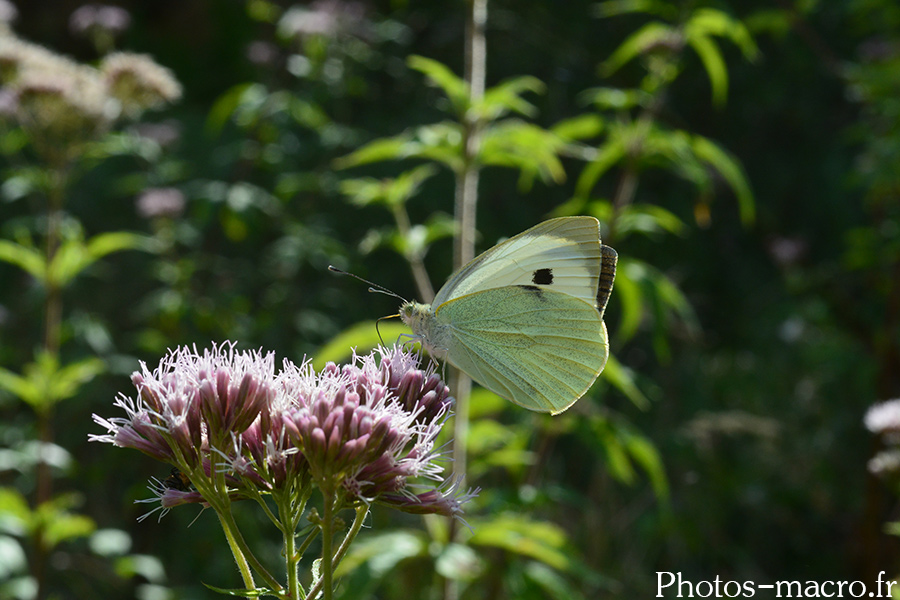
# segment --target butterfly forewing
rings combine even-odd
[[[598,311],[592,304],[567,294],[531,285],[518,285],[480,291],[446,302],[437,309],[435,316],[439,323],[449,325],[450,331],[447,359],[485,387],[528,409],[556,414],[566,409],[585,393],[605,366],[608,355],[608,344],[605,327]]]
[[[481,254],[454,274],[438,293],[433,303],[435,307],[461,296],[488,289],[519,285],[530,285],[561,292],[593,304],[597,301],[601,272],[601,250],[598,221],[592,217],[563,217],[546,221],[519,234]]]

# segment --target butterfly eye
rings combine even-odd
[[[553,283],[554,278],[553,274],[552,269],[548,268],[541,268],[543,269],[538,269],[533,272],[532,281],[534,284],[543,285],[549,285]]]

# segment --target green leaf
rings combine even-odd
[[[0,488],[0,531],[15,536],[21,536],[30,530],[33,516],[27,500],[19,491],[13,488],[5,487],[7,488]]]
[[[487,522],[479,522],[474,525],[475,532],[469,542],[473,546],[500,548],[511,554],[532,558],[561,571],[568,571],[572,565],[572,559],[566,549],[568,541],[563,529],[552,523],[532,520],[524,516],[507,514],[498,516]]]
[[[36,405],[39,403],[40,395],[39,389],[34,382],[0,366],[0,387],[29,404]]]
[[[617,331],[617,338],[624,341],[629,340],[634,336],[644,317],[645,306],[644,299],[644,294],[640,283],[644,278],[645,269],[643,263],[624,257],[620,257],[617,267],[617,272],[614,284],[613,298],[617,298],[622,308],[622,318]]]
[[[38,511],[44,525],[42,532],[42,541],[45,548],[52,549],[61,543],[88,536],[97,528],[95,522],[87,516],[68,513],[52,508],[43,511],[46,504],[39,507]]]
[[[29,273],[36,279],[42,282],[45,280],[46,272],[46,263],[41,252],[33,248],[26,247],[14,242],[6,240],[0,240],[0,260],[15,265]]]
[[[413,133],[406,132],[393,137],[376,139],[362,146],[353,152],[334,161],[335,168],[342,169],[383,161],[403,159],[410,156],[409,148],[413,141]]]
[[[687,36],[687,42],[695,51],[701,59],[710,81],[712,92],[712,103],[718,107],[724,106],[727,98],[728,82],[728,74],[724,59],[717,45],[709,36],[694,34]]]
[[[677,17],[678,11],[677,7],[670,3],[657,0],[609,0],[595,5],[593,12],[595,16],[603,18],[633,13],[643,13],[656,15],[665,18],[669,20],[673,20]]]
[[[602,76],[609,76],[626,64],[652,47],[681,41],[681,34],[670,26],[657,22],[652,22],[643,26],[627,38],[622,43],[610,56],[607,60],[602,63],[600,68]]]
[[[225,125],[238,111],[242,107],[254,106],[258,108],[264,103],[269,91],[263,85],[254,83],[238,84],[229,89],[216,100],[210,110],[206,125],[209,131],[217,134],[221,132]]]
[[[595,114],[584,114],[557,123],[549,130],[554,134],[561,139],[568,142],[587,139],[595,137],[601,134],[605,126],[603,118],[599,115]]]
[[[560,183],[565,180],[565,171],[559,156],[567,143],[550,131],[517,119],[508,119],[489,126],[484,133],[478,159],[481,164],[514,168],[521,172],[520,189],[529,187],[535,176],[540,176],[542,180]]]
[[[755,202],[748,179],[740,163],[726,151],[710,139],[695,134],[691,139],[693,151],[699,159],[707,163],[719,172],[732,189],[737,199],[742,222],[747,226],[755,221]]]
[[[632,370],[625,367],[612,355],[610,355],[602,373],[603,378],[613,387],[626,397],[638,408],[642,410],[649,410],[650,402],[641,391],[635,382]]]
[[[613,138],[601,145],[593,159],[587,164],[580,175],[576,184],[575,197],[586,200],[601,177],[611,168],[626,156],[626,147],[621,140]]]
[[[328,361],[338,363],[343,362],[351,358],[354,347],[358,353],[366,353],[382,343],[378,336],[379,330],[385,342],[390,345],[402,335],[410,333],[410,329],[404,324],[396,322],[380,322],[376,331],[376,321],[365,321],[351,326],[335,337],[318,351],[313,358],[313,367],[318,370],[324,367]]]
[[[463,168],[462,149],[462,131],[460,125],[452,122],[442,122],[417,128],[413,132],[408,131],[393,137],[376,139],[363,146],[350,154],[335,160],[334,164],[336,169],[343,169],[382,161],[415,158],[422,158],[434,160],[443,163],[455,172]]]
[[[543,93],[546,86],[537,78],[529,76],[520,76],[503,82],[485,91],[484,97],[472,107],[471,113],[477,118],[487,121],[492,121],[512,112],[520,115],[533,117],[537,112],[536,107],[521,97],[524,92]]]
[[[401,530],[388,533],[362,536],[358,537],[351,546],[348,553],[335,570],[335,576],[344,576],[364,566],[368,568],[373,577],[377,579],[383,577],[396,567],[400,562],[409,558],[427,556],[428,552],[428,540],[423,532]]]
[[[650,94],[640,89],[625,89],[609,87],[599,87],[586,90],[578,95],[579,102],[586,104],[591,104],[599,110],[607,110],[622,111],[649,104],[652,98]]]
[[[26,572],[28,567],[28,559],[19,541],[10,536],[0,535],[0,581],[8,581],[14,574]]]
[[[136,576],[140,576],[150,582],[157,583],[163,583],[166,579],[165,568],[161,560],[157,557],[149,555],[139,554],[130,554],[132,555],[122,556],[115,561],[115,573],[124,579],[129,579]]]
[[[457,581],[473,581],[484,571],[485,563],[478,556],[471,547],[457,543],[452,543],[445,546],[435,560],[435,571],[444,578]]]
[[[221,588],[202,582],[204,586],[213,591],[224,595],[251,598],[257,598],[265,596],[277,596],[276,591],[266,588],[257,588],[250,590],[241,588],[239,589],[233,589]]]
[[[568,583],[568,581],[557,572],[543,564],[535,562],[529,562],[525,568],[524,577],[529,581],[537,588],[543,591],[545,598],[551,598],[561,600],[580,600],[585,596]]]
[[[340,184],[340,192],[349,198],[352,204],[359,206],[382,205],[391,208],[403,205],[413,196],[417,194],[423,182],[435,174],[438,170],[432,165],[426,164],[404,172],[397,177],[384,179],[366,178],[344,180]]]
[[[58,359],[43,351],[36,358],[35,362],[29,364],[24,367],[22,377],[4,369],[0,369],[0,387],[14,394],[39,412],[46,412],[56,403],[75,395],[82,384],[92,379],[106,368],[103,361],[94,357],[70,364],[64,367],[59,366]]]
[[[639,433],[628,428],[625,432],[620,429],[621,434],[625,436],[625,445],[631,457],[647,474],[657,499],[665,501],[669,498],[669,487],[663,462],[657,449],[650,440]]]
[[[152,246],[152,239],[146,236],[127,232],[111,232],[98,235],[85,242],[77,238],[67,240],[61,245],[50,264],[48,270],[47,280],[49,284],[64,287],[81,272],[101,258],[112,253],[128,249],[142,249],[149,250]]]
[[[413,54],[407,61],[409,67],[422,73],[435,85],[442,89],[453,105],[456,115],[461,118],[465,115],[469,107],[469,88],[465,81],[456,75],[445,65],[435,60]]]
[[[619,240],[630,234],[635,233],[650,235],[664,232],[682,236],[688,227],[675,214],[660,206],[649,204],[631,204],[623,209],[616,217],[615,228]]]
[[[737,45],[747,60],[754,60],[759,56],[759,51],[749,31],[742,22],[719,10],[708,8],[700,8],[693,12],[684,27],[685,34],[689,41],[692,36],[716,36],[728,39]]]

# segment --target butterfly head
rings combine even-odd
[[[409,301],[403,303],[399,310],[399,314],[402,321],[411,328],[415,335],[422,335],[426,329],[428,320],[433,317],[430,305]]]

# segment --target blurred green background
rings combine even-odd
[[[469,440],[469,483],[483,489],[466,516],[476,532],[451,545],[433,522],[376,509],[345,572],[341,595],[347,598],[441,598],[450,578],[467,598],[628,598],[654,595],[657,570],[696,580],[873,580],[878,570],[897,575],[897,543],[884,529],[898,515],[891,480],[866,471],[879,444],[861,423],[868,406],[900,394],[900,8],[894,0],[667,1],[489,0],[486,32],[488,101],[474,109],[453,95],[463,73],[468,2],[365,1],[173,0],[118,2],[129,22],[105,21],[76,1],[16,1],[0,11],[17,15],[5,32],[92,66],[113,50],[149,54],[181,83],[182,97],[156,109],[109,119],[107,127],[54,154],[22,116],[23,87],[9,73],[11,56],[0,45],[0,170],[0,592],[0,598],[213,598],[200,582],[235,588],[239,582],[213,517],[187,507],[137,524],[149,477],[166,477],[169,468],[134,452],[87,442],[92,414],[119,416],[111,403],[141,359],[153,366],[169,347],[229,339],[295,360],[374,341],[370,323],[328,346],[351,326],[396,312],[398,301],[326,270],[333,263],[410,298],[421,297],[413,273],[423,268],[437,289],[451,272],[455,176],[460,174],[459,116],[477,114],[486,129],[477,211],[478,251],[556,214],[594,214],[604,223],[603,236],[619,252],[620,268],[607,316],[614,362],[588,395],[560,417],[537,416],[475,391]],[[77,258],[56,281],[37,265],[52,228]],[[246,534],[277,565],[280,538],[248,509]],[[61,309],[55,343],[45,333],[49,304]],[[103,250],[84,241],[115,232],[131,232]]]

